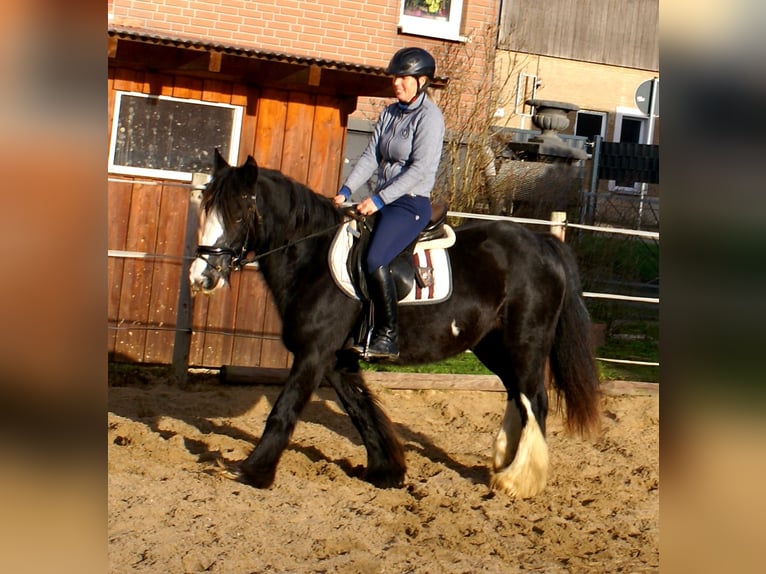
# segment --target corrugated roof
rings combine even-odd
[[[322,68],[386,77],[387,75],[383,67],[356,64],[338,60],[333,60],[258,49],[250,47],[194,38],[171,35],[153,30],[113,25],[108,27],[108,35],[120,39],[181,48],[214,51],[236,56],[276,62],[303,65],[316,65]],[[437,76],[432,84],[435,88],[444,87],[449,81],[448,77]]]

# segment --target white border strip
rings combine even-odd
[[[583,297],[606,299],[613,299],[629,301],[633,301],[649,303],[654,303],[659,304],[660,301],[659,298],[628,296],[611,294],[590,292],[582,292]]]
[[[449,216],[459,217],[472,219],[493,220],[503,220],[529,224],[562,227],[567,228],[567,227],[598,231],[605,233],[609,233],[640,236],[659,240],[660,235],[659,232],[655,232],[598,226],[546,220],[481,214],[447,211]]]

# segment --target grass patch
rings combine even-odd
[[[402,366],[361,362],[362,370],[380,372],[481,375],[493,375],[471,352],[465,352],[446,360],[435,363],[413,366]],[[659,362],[659,352],[656,340],[648,339],[623,339],[617,338],[609,341],[597,350],[597,356],[601,357],[652,362]],[[602,381],[621,380],[659,383],[659,368],[654,366],[648,366],[612,363],[596,361]]]
[[[380,363],[361,363],[363,370],[379,372],[392,372],[445,374],[493,375],[471,352],[465,352],[440,362],[411,366],[404,366],[388,365]]]
[[[627,323],[621,326],[620,332],[609,337],[605,345],[598,348],[596,355],[600,357],[651,362],[659,362],[659,351],[657,325],[651,324],[643,324],[639,326]],[[440,362],[413,366],[399,366],[380,363],[360,363],[363,371],[442,374],[493,375],[471,352],[465,352]],[[172,377],[172,367],[165,365],[155,365],[109,362],[109,386],[122,386],[128,381],[132,384],[139,383],[150,384]],[[602,381],[621,380],[659,383],[659,367],[613,363],[597,361]]]

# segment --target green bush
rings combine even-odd
[[[651,284],[659,284],[659,243],[654,239],[616,235],[581,233],[568,242],[575,252],[584,286],[611,281],[618,281]]]

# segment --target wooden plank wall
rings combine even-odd
[[[172,360],[179,290],[182,280],[183,242],[191,189],[176,182],[119,177],[121,181],[108,183],[108,249],[143,252],[171,256],[168,260],[108,258],[108,352],[121,360],[169,364]],[[240,162],[251,154],[261,166],[279,169],[328,197],[335,194],[339,181],[347,115],[351,112],[348,99],[240,85],[231,82],[128,70],[109,67],[109,131],[113,112],[114,95],[117,90],[158,94],[242,105],[245,109],[240,144]],[[219,367],[223,364],[275,368],[290,367],[291,357],[280,342],[281,323],[265,285],[255,268],[249,267],[232,275],[230,288],[209,297],[200,296],[193,300],[192,333],[189,366]]]
[[[514,0],[503,3],[498,47],[503,49],[582,61],[649,70],[659,70],[659,0],[548,0],[544,3],[537,0]]]

